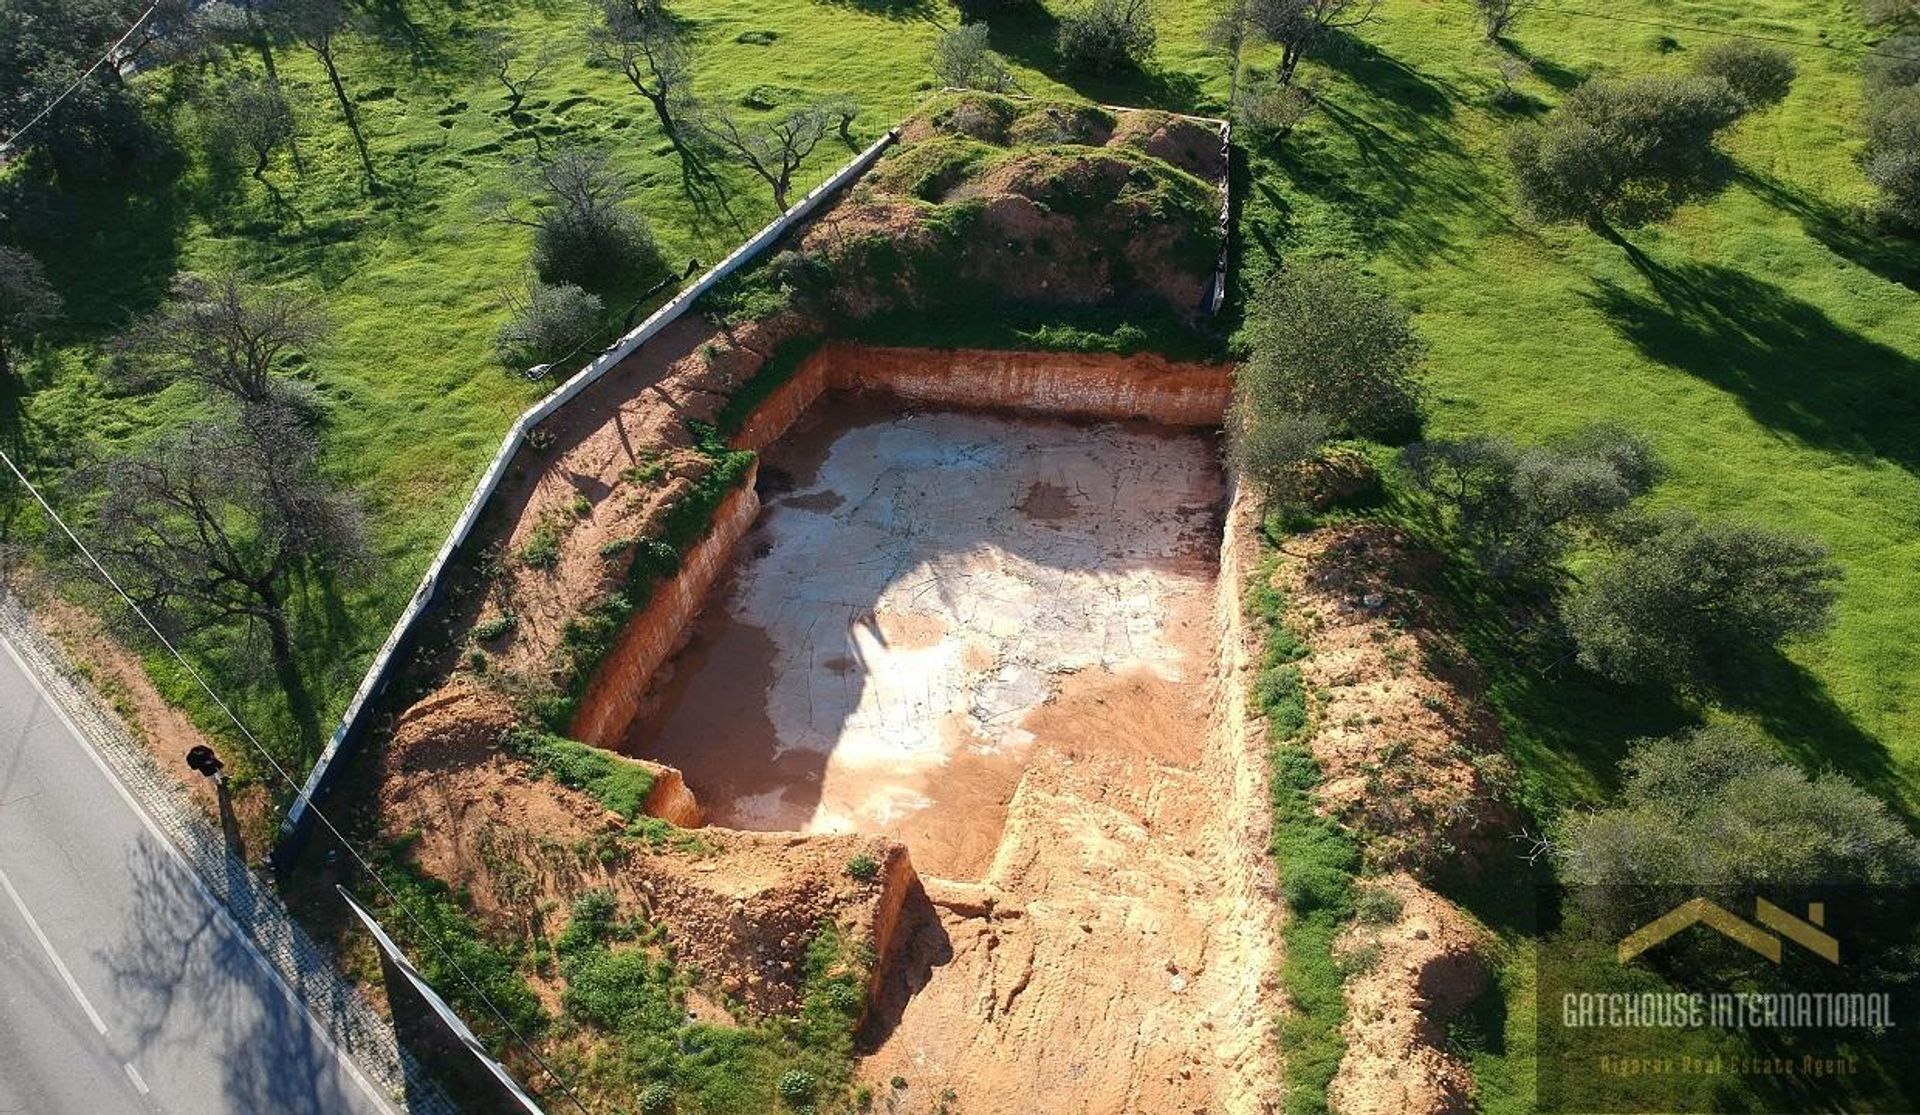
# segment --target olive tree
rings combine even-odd
[[[1282,56],[1274,75],[1281,84],[1289,84],[1295,79],[1300,62],[1335,35],[1370,22],[1378,12],[1379,0],[1253,0],[1251,12],[1260,37],[1281,47]]]
[[[1516,130],[1508,146],[1521,205],[1541,222],[1639,220],[1663,212],[1706,187],[1716,162],[1715,138],[1748,110],[1750,104],[1722,77],[1679,75],[1591,81],[1579,87],[1541,124],[1525,124]]]
[[[1719,724],[1632,744],[1622,765],[1622,788],[1615,804],[1595,811],[1569,811],[1553,839],[1553,852],[1563,880],[1575,888],[1609,888],[1592,902],[1591,914],[1630,926],[1665,910],[1672,900],[1661,893],[1648,895],[1649,909],[1620,908],[1653,887],[1670,887],[1749,902],[1755,889],[1784,904],[1791,888],[1817,885],[1904,886],[1920,875],[1920,843],[1885,805],[1840,774],[1809,775],[1787,761],[1748,727]]]
[[[604,308],[601,298],[571,283],[548,284],[534,281],[522,292],[511,293],[506,300],[511,315],[496,336],[496,350],[505,365],[522,368],[561,359],[585,345],[598,329]]]
[[[1598,526],[1652,486],[1662,471],[1647,441],[1621,428],[1600,425],[1558,444],[1525,447],[1499,436],[1422,442],[1406,449],[1401,460],[1416,485],[1447,510],[1458,545],[1470,550],[1485,570],[1500,578],[1544,572],[1562,557],[1580,530]]]
[[[296,122],[293,106],[275,79],[248,72],[225,83],[207,105],[215,141],[225,147],[242,152],[252,160],[251,175],[262,181],[273,154],[283,146],[290,147],[294,141]]]
[[[1504,39],[1527,9],[1533,7],[1537,0],[1472,0],[1475,12],[1479,18],[1486,42],[1497,43]]]
[[[1417,374],[1426,350],[1405,309],[1356,267],[1336,259],[1297,263],[1274,275],[1251,299],[1246,329],[1249,353],[1236,378],[1237,404],[1246,415],[1316,415],[1333,436],[1387,438],[1402,435],[1417,423],[1420,389]]]
[[[1595,570],[1564,604],[1564,617],[1583,666],[1622,684],[1663,683],[1689,688],[1709,688],[1759,653],[1792,638],[1816,635],[1830,626],[1840,573],[1820,544],[1743,524],[1698,521],[1680,512],[1652,519],[1625,537],[1618,553]]]
[[[603,0],[600,22],[591,30],[591,61],[616,68],[653,110],[663,132],[686,168],[693,171],[701,165],[697,154],[690,146],[681,124],[681,113],[692,106],[693,57],[691,47],[681,25],[659,0]]]
[[[257,285],[236,272],[207,277],[189,274],[175,276],[168,306],[136,325],[115,347],[138,381],[153,379],[183,379],[242,403],[260,404],[284,397],[275,378],[294,356],[305,354],[327,334],[328,322],[317,300],[295,291]]]
[[[1887,217],[1911,227],[1920,228],[1920,35],[1901,35],[1889,39],[1867,59],[1864,89],[1868,134],[1863,164],[1866,174],[1880,191],[1880,209]]]
[[[13,377],[15,355],[34,341],[45,326],[57,318],[62,308],[62,300],[49,284],[39,261],[26,251],[0,244],[0,381]]]
[[[1749,107],[1755,109],[1777,104],[1786,97],[1798,72],[1791,54],[1781,48],[1747,40],[1730,39],[1712,44],[1702,50],[1694,66],[1694,72],[1700,76],[1723,79]]]
[[[989,29],[985,23],[967,23],[936,37],[931,63],[936,78],[943,86],[1001,92],[1010,87],[1012,79],[1004,60],[989,47]]]
[[[1152,55],[1157,39],[1157,32],[1151,0],[1089,0],[1061,18],[1057,32],[1056,47],[1061,58],[1070,68],[1094,74],[1111,75],[1145,63]]]

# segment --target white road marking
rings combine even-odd
[[[80,987],[70,971],[4,871],[0,868],[0,888],[4,890],[47,955],[55,969],[98,1033],[103,1036],[108,1032],[106,1025]]]
[[[308,1017],[314,1035],[336,1059],[378,1110],[394,1115],[394,1108],[362,1071],[357,1062],[340,1048],[308,1004],[295,993],[277,969],[266,959],[250,936],[240,928],[223,902],[219,900],[177,846],[170,840],[108,765],[86,733],[72,719],[58,700],[45,688],[37,675],[6,638],[0,638],[0,646],[74,738],[79,740],[89,758],[159,845],[169,854],[242,947],[291,1004]],[[105,1027],[93,1016],[103,1035]],[[69,977],[69,986],[79,993]]]
[[[133,1085],[140,1095],[145,1096],[149,1094],[150,1089],[136,1068],[131,1062],[123,1063],[123,1068]]]

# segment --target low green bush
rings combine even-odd
[[[653,773],[633,760],[554,734],[528,729],[517,729],[508,733],[502,742],[508,750],[528,761],[534,773],[591,795],[604,806],[631,821],[639,815],[654,782]]]

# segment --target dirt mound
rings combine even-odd
[[[766,1013],[785,1013],[797,1006],[806,947],[823,923],[837,924],[882,957],[913,876],[904,846],[880,837],[825,837],[704,830],[653,840],[634,837],[627,820],[586,795],[534,774],[527,763],[499,747],[500,733],[514,722],[512,711],[498,697],[457,681],[404,716],[384,757],[378,807],[385,836],[407,840],[418,867],[470,896],[474,912],[509,935],[550,939],[563,928],[567,904],[584,890],[603,886],[665,928],[681,969],[700,972],[703,985]],[[850,866],[864,858],[874,864],[872,872]]]
[[[1400,905],[1397,917],[1384,924],[1355,923],[1335,947],[1346,963],[1358,969],[1344,984],[1348,1018],[1343,1028],[1348,1048],[1328,1092],[1331,1108],[1345,1115],[1462,1115],[1475,1109],[1473,1080],[1466,1066],[1448,1050],[1444,1023],[1486,990],[1488,970],[1483,957],[1488,935],[1460,911],[1403,872],[1370,883]]]
[[[1425,878],[1454,868],[1474,873],[1517,826],[1505,794],[1511,771],[1501,731],[1483,698],[1484,683],[1468,655],[1451,635],[1452,625],[1427,590],[1437,560],[1390,527],[1358,522],[1324,529],[1290,540],[1281,577],[1313,652],[1301,665],[1309,688],[1322,694],[1310,748],[1326,776],[1318,795],[1324,807],[1361,835],[1369,860],[1382,869],[1405,868]]]
[[[1193,119],[1150,110],[1139,110],[1122,114],[1107,141],[1110,145],[1132,147],[1209,182],[1217,181],[1225,175],[1224,147],[1217,125]]]
[[[1011,100],[983,93],[946,97],[903,128],[901,140],[865,181],[803,233],[800,252],[824,263],[835,279],[827,294],[835,310],[857,320],[969,296],[1036,305],[1150,307],[1158,301],[1183,314],[1197,313],[1208,293],[1218,250],[1218,139],[1205,126],[1162,113],[1112,112],[1092,106]]]

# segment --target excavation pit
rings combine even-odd
[[[920,873],[957,880],[983,877],[1000,843],[1009,800],[1029,764],[1113,752],[1183,766],[1196,762],[1209,728],[1206,686],[1217,639],[1212,621],[1226,490],[1214,433],[1129,421],[1096,421],[953,409],[916,409],[877,393],[829,392],[762,454],[758,485],[762,508],[689,635],[623,740],[626,752],[679,768],[714,825],[751,830],[884,833],[905,841]]]

